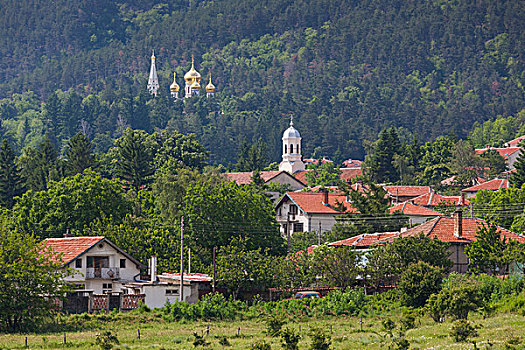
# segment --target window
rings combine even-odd
[[[287,145],[284,145],[284,152],[286,155],[287,151]]]
[[[286,224],[282,224],[283,230],[286,234],[287,233],[288,225]]]
[[[293,154],[294,153],[293,148],[293,144],[291,144],[290,147],[290,153]]]
[[[289,213],[293,215],[297,214],[297,206],[293,204],[291,204],[289,208]]]
[[[108,268],[109,266],[109,257],[105,256],[88,256],[87,259],[87,267],[90,268]]]
[[[300,151],[299,144],[297,144],[296,147],[296,151],[299,155],[300,152],[299,149]]]
[[[178,289],[166,289],[165,293],[167,296],[174,295],[178,295]]]
[[[126,268],[126,259],[120,259],[120,268]]]
[[[75,267],[78,268],[82,268],[82,259],[78,258],[80,259],[76,259],[75,263]]]
[[[75,289],[80,290],[86,289],[85,288],[84,284],[75,284],[74,287],[75,285]]]
[[[293,232],[303,232],[304,230],[303,223],[294,223],[294,227],[292,228],[294,228]]]
[[[101,292],[106,293],[111,293],[113,288],[112,287],[112,283],[103,283],[103,291]]]

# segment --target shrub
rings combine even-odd
[[[281,317],[277,315],[272,315],[267,318],[266,322],[267,330],[267,334],[272,337],[276,337],[279,336],[282,328],[282,326],[286,324],[286,321]]]
[[[298,343],[301,337],[298,333],[296,333],[292,328],[286,327],[288,328],[284,328],[281,332],[281,343],[284,349],[289,350],[298,350]]]
[[[415,323],[416,317],[414,313],[412,312],[407,312],[403,314],[400,321],[401,323],[401,329],[404,331],[411,329],[415,327]]]
[[[209,345],[210,343],[205,341],[204,335],[199,335],[198,333],[194,332],[193,334],[194,338],[193,345],[195,347],[202,346],[204,347]]]
[[[388,348],[390,349],[395,350],[408,350],[410,346],[410,345],[409,341],[405,338],[404,337],[400,337],[398,338],[397,338],[392,341],[392,345]]]
[[[478,336],[477,327],[471,324],[468,320],[460,319],[455,322],[452,326],[450,333],[456,342],[463,342],[468,340],[469,338]]]
[[[432,266],[420,260],[417,264],[412,264],[402,273],[398,288],[403,304],[413,307],[419,307],[424,306],[431,294],[437,293],[440,291],[442,282],[444,276],[444,272],[442,268]]]
[[[263,341],[261,342],[257,342],[253,344],[252,345],[250,349],[253,350],[271,350],[271,346]]]
[[[319,328],[315,328],[310,331],[309,335],[311,339],[311,344],[310,349],[313,350],[327,350],[330,348],[331,342],[331,336]]]
[[[227,337],[225,336],[221,336],[219,340],[219,344],[223,346],[231,346],[231,345]]]
[[[386,333],[391,333],[395,328],[396,327],[395,322],[389,318],[387,319],[382,321],[382,326],[384,331],[388,332]]]
[[[435,321],[441,320],[445,315],[449,315],[457,319],[466,319],[470,311],[476,310],[486,305],[486,301],[482,297],[479,284],[474,280],[467,277],[459,277],[456,275],[452,275],[447,280],[439,293],[430,296],[427,304],[430,314]]]
[[[113,332],[109,331],[104,331],[104,332],[97,334],[96,337],[95,344],[99,346],[102,350],[108,350],[112,349],[114,345],[119,344],[119,342],[117,336],[111,333]]]

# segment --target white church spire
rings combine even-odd
[[[286,171],[291,174],[295,173],[299,171],[305,170],[305,166],[302,160],[301,149],[302,151],[301,142],[302,139],[299,132],[293,127],[293,116],[291,116],[290,121],[290,125],[288,129],[283,133],[282,142],[283,140],[283,147],[282,160],[279,166],[279,171]]]
[[[158,79],[155,62],[155,60],[154,49],[151,58],[151,65],[149,78],[147,88],[151,95],[157,96],[157,92],[159,88],[159,84]]]

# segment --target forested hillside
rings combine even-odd
[[[91,138],[98,152],[106,151],[127,126],[146,130],[165,129],[196,133],[198,139],[210,152],[210,163],[233,163],[244,138],[249,144],[262,137],[267,144],[269,161],[278,161],[280,153],[280,138],[287,122],[285,115],[293,112],[302,135],[305,155],[330,156],[339,161],[347,157],[364,157],[363,140],[376,140],[380,130],[390,126],[402,127],[425,142],[448,132],[464,138],[476,123],[514,115],[524,108],[525,3],[521,1],[467,0],[400,1],[384,0],[256,0],[178,1],[32,0],[24,1],[0,0],[0,99],[0,115],[3,135],[9,138],[19,151],[27,145],[36,145],[46,133],[60,150],[80,128]],[[168,96],[173,69],[180,77],[189,69],[192,53],[196,59],[197,69],[206,74],[211,71],[218,91],[217,103],[198,98],[175,103]],[[154,100],[145,92],[151,49],[155,50],[162,93]]]

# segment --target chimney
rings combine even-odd
[[[154,283],[155,281],[156,283],[157,263],[157,258],[154,256],[153,255],[150,259],[150,282]]]
[[[462,212],[461,210],[457,210],[453,213],[454,225],[454,236],[457,238],[462,238]]]
[[[322,189],[323,197],[323,205],[328,206],[329,206],[328,197],[329,199],[329,194],[327,189]]]
[[[69,228],[69,226],[66,230],[66,232],[64,234],[64,238],[68,238],[72,236],[70,236]]]
[[[461,192],[460,199],[460,203],[458,204],[462,205],[465,205],[465,193],[463,192]]]

